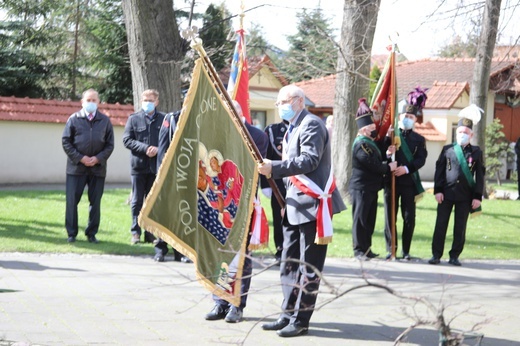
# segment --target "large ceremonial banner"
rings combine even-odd
[[[213,293],[237,306],[240,300],[240,283],[246,250],[247,235],[255,194],[252,187],[257,186],[258,175],[256,162],[241,133],[242,128],[223,101],[223,95],[215,86],[202,60],[198,59],[195,65],[192,82],[185,100],[171,144],[164,158],[153,187],[140,214],[140,225],[160,238],[194,261],[198,279]]]
[[[397,101],[397,91],[395,73],[395,52],[392,51],[388,58],[375,90],[370,107],[374,113],[374,122],[376,125],[377,134],[376,141],[384,139],[390,126],[394,120],[392,117],[392,108],[395,110],[397,106],[396,99]]]

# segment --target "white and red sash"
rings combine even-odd
[[[269,226],[267,218],[264,209],[261,205],[259,198],[255,196],[254,204],[254,208],[251,222],[252,224],[250,228],[252,230],[251,235],[250,242],[248,248],[250,251],[260,249],[265,247],[268,245],[269,237]]]
[[[333,231],[332,222],[332,193],[336,187],[335,180],[331,169],[324,191],[315,183],[306,176],[302,174],[290,177],[291,182],[302,192],[309,196],[320,199],[316,217],[317,227],[315,242],[317,244],[324,245],[332,242]]]

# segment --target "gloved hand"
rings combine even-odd
[[[272,189],[270,188],[261,188],[262,192],[267,198],[271,198],[272,194]]]

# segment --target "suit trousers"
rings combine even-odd
[[[446,235],[451,213],[453,208],[455,209],[455,217],[453,231],[453,240],[451,249],[449,253],[450,258],[458,258],[462,252],[464,247],[467,222],[471,207],[471,201],[453,201],[445,199],[442,203],[437,205],[437,215],[432,244],[432,255],[437,258],[441,258],[443,254]]]
[[[283,224],[282,226],[283,220],[281,213],[282,209],[275,196],[272,196],[271,199],[272,218],[273,226],[273,235],[274,241],[276,248],[276,252],[275,256],[281,258],[281,255],[283,247]]]
[[[66,174],[66,205],[65,226],[69,237],[76,237],[78,234],[78,211],[77,209],[86,185],[88,188],[89,210],[89,215],[85,234],[87,237],[96,235],[99,229],[100,221],[100,213],[101,199],[104,191],[105,177],[93,175],[74,175]]]
[[[408,185],[396,185],[394,198],[395,208],[395,218],[396,222],[399,208],[399,202],[400,200],[401,216],[403,220],[402,237],[402,254],[409,254],[415,226],[416,214],[415,191],[414,186]],[[392,208],[391,204],[392,200],[392,190],[391,186],[385,186],[384,192],[385,202],[385,232],[386,248],[388,253],[391,253],[392,233],[391,227],[392,223]],[[397,228],[395,231],[395,249],[398,250],[398,243]]]
[[[327,251],[327,245],[321,245],[315,244],[316,230],[316,221],[312,221],[301,225],[296,225],[284,226],[284,243],[281,261],[280,272],[283,296],[282,311],[281,317],[289,319],[291,324],[297,322],[299,325],[308,327],[310,319],[313,313],[321,280],[320,276],[323,270]],[[315,272],[314,266],[319,273]]]
[[[154,182],[156,175],[152,173],[146,174],[137,174],[131,176],[132,188],[131,212],[132,216],[132,220],[131,233],[141,235],[141,228],[138,223],[138,217],[143,205],[145,198],[150,191]]]
[[[354,255],[356,256],[366,254],[371,248],[372,240],[372,236],[374,232],[377,212],[378,191],[373,191],[350,189],[350,193],[352,201],[352,234]]]

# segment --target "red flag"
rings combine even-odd
[[[231,67],[230,75],[227,87],[227,91],[231,98],[239,103],[242,109],[243,115],[248,123],[251,123],[250,109],[249,104],[249,79],[248,68],[246,58],[246,45],[243,28],[237,31],[237,41],[234,52]]]
[[[376,129],[378,132],[376,139],[377,142],[385,137],[389,127],[393,123],[394,112],[396,105],[397,93],[395,73],[395,52],[392,51],[385,65],[385,67],[376,87],[372,100],[371,107],[374,113],[374,122],[376,125]]]

